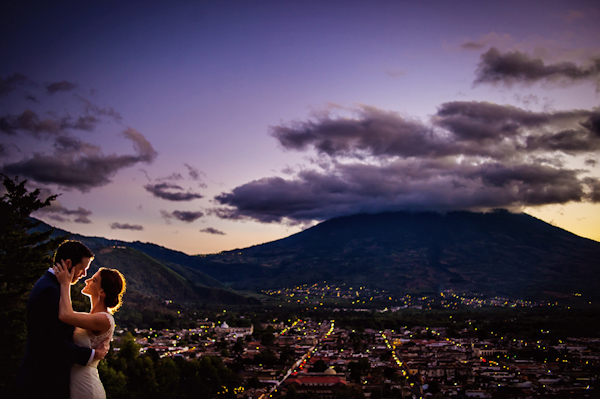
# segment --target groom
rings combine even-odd
[[[106,342],[93,349],[77,346],[72,341],[74,327],[61,322],[58,317],[60,286],[51,267],[36,283],[30,293],[27,303],[27,344],[25,353],[19,373],[18,383],[26,398],[39,399],[48,397],[69,399],[70,372],[71,366],[75,363],[85,366],[94,359],[102,359],[106,356],[109,347]],[[53,264],[59,263],[64,259],[69,270],[75,270],[71,284],[75,284],[81,277],[85,277],[94,255],[85,245],[78,241],[65,241],[58,248],[53,259]]]

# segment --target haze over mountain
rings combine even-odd
[[[570,233],[526,214],[514,214],[501,209],[490,213],[452,212],[446,214],[401,212],[358,215],[333,219],[283,239],[247,248],[207,255],[191,256],[153,244],[137,242],[119,244],[145,253],[178,273],[196,281],[201,278],[207,286],[217,287],[221,284],[239,290],[256,290],[322,282],[383,289],[397,294],[412,293],[436,293],[448,289],[464,292],[475,292],[490,296],[498,295],[526,299],[563,299],[577,297],[585,301],[599,298],[600,274],[600,243]]]

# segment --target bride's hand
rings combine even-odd
[[[110,348],[110,339],[108,338],[106,339],[100,343],[98,345],[96,348],[92,348],[95,350],[94,360],[100,360],[104,359],[108,352]]]
[[[72,281],[75,269],[73,268],[69,271],[64,260],[61,260],[61,263],[57,263],[53,268],[55,274],[60,284],[70,284]]]

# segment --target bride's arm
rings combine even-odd
[[[54,268],[55,274],[60,284],[59,319],[68,324],[93,331],[107,331],[110,327],[110,323],[106,315],[98,313],[91,314],[89,313],[75,312],[72,307],[70,292],[70,284],[73,277],[74,267],[70,272],[64,264],[57,264]]]

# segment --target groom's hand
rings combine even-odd
[[[98,345],[95,349],[94,360],[102,360],[107,354],[110,348],[110,341],[107,337],[107,339]]]

